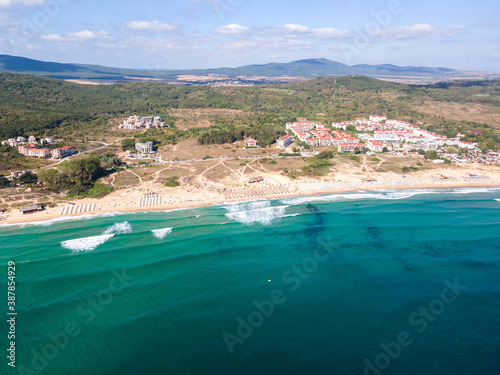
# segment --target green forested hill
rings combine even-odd
[[[500,107],[500,81],[475,81],[451,83],[428,86],[415,86],[392,83],[359,76],[320,78],[298,83],[279,85],[239,87],[180,86],[161,83],[124,83],[96,86],[75,84],[55,79],[9,73],[0,73],[0,139],[20,135],[63,135],[73,134],[84,136],[104,133],[108,128],[108,119],[136,114],[158,114],[167,119],[171,108],[212,108],[241,110],[250,115],[236,119],[234,123],[220,122],[220,127],[258,128],[257,135],[273,128],[272,136],[276,135],[278,127],[283,130],[284,121],[290,121],[299,116],[326,122],[350,119],[375,113],[397,118],[436,124],[440,122],[450,126],[466,125],[466,121],[448,121],[444,118],[418,112],[419,105],[425,101],[441,103],[480,104],[497,111]]]
[[[225,67],[210,69],[170,70],[148,70],[126,69],[84,64],[65,64],[54,62],[47,62],[16,56],[0,55],[0,72],[22,73],[62,79],[93,79],[123,81],[127,81],[126,76],[147,77],[166,79],[175,79],[176,76],[185,74],[201,76],[212,74],[224,75],[228,77],[249,76],[279,77],[286,76],[315,78],[320,77],[350,75],[381,76],[379,75],[392,76],[410,75],[415,76],[431,76],[439,80],[444,80],[461,75],[463,73],[447,68],[417,67],[413,66],[401,67],[389,64],[375,65],[366,64],[349,66],[341,63],[322,58],[301,60],[284,63],[255,64],[232,68]]]

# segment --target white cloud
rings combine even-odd
[[[311,33],[311,29],[309,27],[298,24],[288,24],[282,27],[288,32],[293,33],[307,34],[306,33]]]
[[[439,29],[427,23],[420,23],[422,24],[405,25],[390,27],[383,29],[369,29],[369,35],[382,39],[411,39],[429,37],[442,35],[445,36],[453,36],[464,29],[458,25],[448,29]]]
[[[320,39],[344,39],[351,38],[354,34],[348,30],[344,30],[333,28],[311,28],[303,25],[297,24],[288,24],[279,28],[287,34],[299,34],[303,36],[307,36]]]
[[[41,38],[45,40],[59,42],[82,42],[92,40],[100,40],[109,39],[110,37],[109,33],[105,31],[100,31],[96,32],[89,30],[85,30],[81,31],[63,34],[57,34],[41,35]]]
[[[19,5],[36,6],[45,4],[46,0],[0,0],[0,8],[8,8],[17,5]]]
[[[88,30],[84,30],[82,31],[70,33],[67,33],[67,36],[72,39],[81,40],[100,39],[104,39],[110,36],[109,35],[106,31],[100,31],[96,32]]]
[[[172,31],[178,28],[174,25],[167,24],[157,21],[131,21],[126,23],[127,27],[133,30],[144,31],[154,31],[161,32]]]
[[[63,41],[67,39],[63,36],[59,34],[51,34],[49,35],[41,35],[41,38],[46,40],[53,41]]]
[[[214,28],[212,31],[213,32],[217,34],[246,34],[251,32],[250,28],[240,25],[232,23],[232,24],[227,25]]]
[[[353,36],[352,32],[348,30],[342,30],[334,28],[321,28],[317,29],[313,29],[312,32],[315,37],[322,39],[344,39],[349,38]]]

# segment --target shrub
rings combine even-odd
[[[405,173],[409,173],[411,171],[410,168],[409,168],[405,166],[405,167],[402,168],[402,172]]]
[[[435,150],[430,150],[425,153],[425,158],[430,160],[434,160],[438,159],[438,152]]]
[[[322,151],[316,156],[315,157],[315,158],[320,159],[330,159],[334,157],[334,155],[332,151]]]
[[[370,161],[375,162],[380,162],[381,160],[380,159],[376,157],[372,157],[370,160]]]
[[[176,177],[173,177],[169,179],[165,184],[166,187],[176,187],[180,186],[180,183],[178,182]]]
[[[95,183],[92,187],[82,192],[69,194],[69,196],[73,196],[81,198],[101,198],[109,194],[115,190],[110,186],[99,183]]]
[[[351,157],[350,155],[350,160],[352,160],[358,162],[360,161],[359,157],[358,157],[354,155],[352,155]]]

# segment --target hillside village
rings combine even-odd
[[[392,149],[403,149],[408,151],[421,149],[425,151],[437,150],[442,146],[456,146],[464,149],[473,150],[477,148],[477,144],[461,141],[462,134],[457,134],[456,138],[450,139],[432,132],[427,131],[408,122],[397,120],[390,120],[386,117],[373,115],[366,119],[358,119],[353,121],[337,122],[332,122],[332,128],[345,131],[329,130],[324,124],[310,121],[304,122],[286,123],[286,129],[292,133],[295,138],[311,147],[320,146],[336,146],[339,152],[352,152],[356,149],[362,151],[366,148],[374,152],[382,152],[384,147]],[[290,135],[278,139],[277,144],[280,148],[288,146],[293,140]],[[350,133],[346,133],[349,127],[353,128],[358,132],[357,137]]]
[[[176,204],[173,196],[163,203],[157,182],[162,171],[173,169],[184,172],[162,180],[162,186],[171,189],[187,183],[185,194],[199,190],[212,197],[199,200],[221,198],[229,199],[322,191],[380,186],[423,186],[427,184],[457,183],[474,184],[493,184],[500,181],[484,173],[474,173],[477,169],[459,168],[455,170],[443,169],[440,176],[434,174],[433,168],[442,168],[437,164],[456,164],[483,165],[500,163],[499,154],[490,150],[484,154],[477,144],[463,141],[460,133],[454,138],[447,138],[405,121],[388,119],[384,116],[372,115],[368,118],[342,122],[332,122],[330,126],[303,118],[283,124],[284,136],[279,137],[271,147],[261,147],[256,139],[246,138],[227,146],[196,145],[198,156],[180,157],[179,153],[166,153],[167,146],[156,145],[152,138],[138,136],[116,139],[92,156],[93,148],[87,149],[91,156],[71,158],[72,168],[77,168],[78,161],[101,164],[101,180],[107,184],[89,181],[88,186],[98,186],[95,197],[101,198],[117,189],[116,181],[127,181],[133,176],[138,177],[142,193],[132,190],[127,190],[138,202],[139,207]],[[57,163],[76,154],[74,146],[57,147],[58,142],[49,137],[19,137],[3,140],[3,145],[17,148],[17,153],[27,158],[55,160],[55,164],[24,170],[12,170],[9,177],[0,177],[3,186],[19,187],[26,185],[41,188],[48,187],[62,195],[62,190],[57,187]],[[76,207],[54,204],[61,209],[58,215],[92,212],[117,206],[107,202],[108,208],[93,201]],[[160,118],[153,116],[130,116],[123,124],[131,130],[140,130],[144,126],[163,126]],[[19,214],[24,215],[44,211],[46,206],[38,201],[19,202]],[[184,155],[194,144],[185,142],[181,146]],[[145,177],[150,173],[149,168],[153,168],[152,183],[146,183]],[[419,171],[424,173],[411,177],[405,175]],[[55,202],[62,198],[49,194]],[[230,168],[231,174],[225,175],[224,168]],[[231,147],[234,154],[222,151]],[[336,164],[327,160],[337,157]],[[338,163],[335,173],[331,167]],[[333,179],[337,174],[341,179]],[[185,196],[184,201],[191,201]],[[183,171],[186,167],[190,172]]]
[[[37,142],[37,137],[31,136],[27,139],[21,136],[2,141],[2,145],[6,145],[17,148],[18,153],[28,157],[32,157],[42,159],[48,158],[59,159],[75,154],[75,150],[73,146],[65,146],[57,148],[43,148],[43,146],[49,146],[57,143],[50,137],[42,138]]]

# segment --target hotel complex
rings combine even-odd
[[[160,116],[151,116],[141,117],[134,115],[124,120],[123,124],[119,126],[120,129],[131,130],[148,129],[157,128],[161,128],[167,126],[165,122],[162,121]]]
[[[295,136],[288,135],[280,138],[276,141],[277,147],[285,148],[296,139],[310,146],[336,146],[339,152],[363,151],[365,148],[373,152],[383,152],[384,148],[400,148],[403,143],[405,149],[437,150],[442,146],[455,146],[470,150],[476,149],[477,145],[473,143],[461,141],[462,134],[457,134],[457,138],[450,138],[430,132],[408,122],[388,119],[382,116],[370,116],[369,119],[358,119],[353,121],[337,122],[332,122],[332,130],[323,124],[311,121],[290,123],[286,123],[286,130]],[[358,132],[367,132],[354,136],[346,132],[348,126],[354,126]]]
[[[408,122],[397,120],[391,120],[381,116],[370,116],[369,119],[358,119],[354,121],[342,122],[336,122],[332,123],[332,127],[346,130],[349,125],[355,126],[357,131],[374,132],[373,138],[381,143],[390,144],[398,143],[399,144],[404,142],[415,145],[425,150],[437,149],[441,146],[456,146],[467,149],[476,149],[476,144],[459,140],[465,135],[458,133],[456,138],[450,138],[430,132]]]

